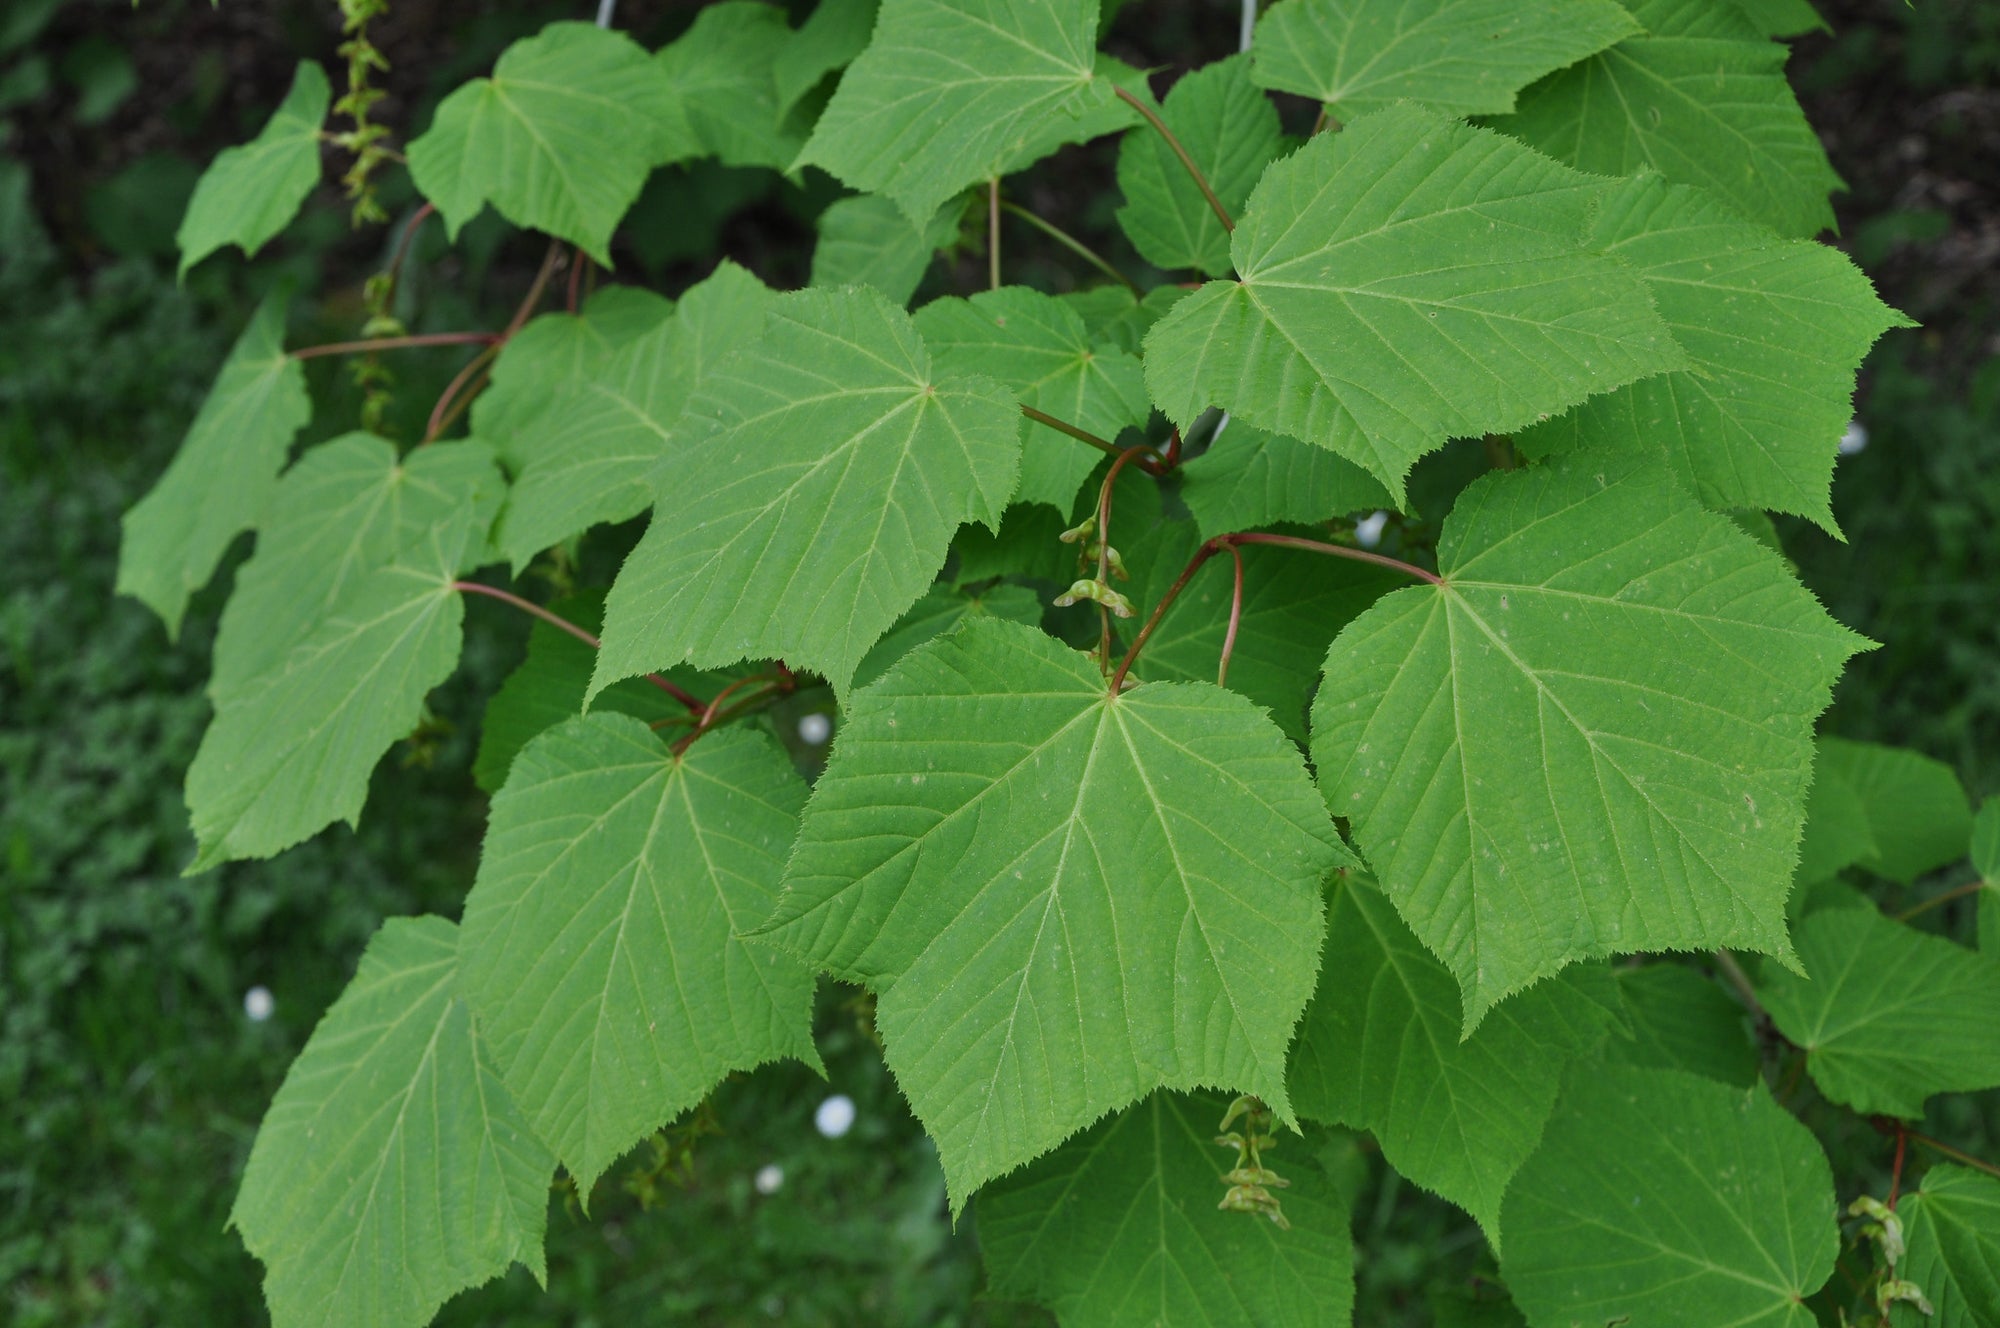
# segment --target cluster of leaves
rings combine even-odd
[[[585,1202],[610,1163],[733,1073],[781,1058],[816,1066],[811,992],[824,972],[871,988],[886,1061],[938,1150],[954,1215],[976,1199],[992,1286],[1077,1322],[1345,1322],[1354,1259],[1341,1192],[1317,1157],[1283,1151],[1301,1122],[1368,1130],[1397,1171],[1476,1218],[1528,1323],[1808,1322],[1842,1239],[1826,1153],[1763,1081],[1788,1052],[1826,1100],[1889,1123],[1901,1153],[1930,1096],[1999,1085],[2000,966],[1824,882],[1853,867],[1898,882],[1970,855],[1983,881],[2000,874],[2000,805],[1973,816],[1914,756],[1813,740],[1843,661],[1869,644],[1825,614],[1773,545],[1770,511],[1837,529],[1828,488],[1858,360],[1897,317],[1818,233],[1835,178],[1783,79],[1781,35],[1811,10],[1766,0],[1280,0],[1247,51],[1184,76],[1165,97],[1096,46],[1095,0],[828,0],[796,31],[770,6],[729,0],[658,53],[590,24],[553,24],[449,97],[406,152],[410,177],[453,236],[487,206],[596,266],[652,170],[687,159],[832,175],[859,193],[827,210],[810,289],[782,293],[726,263],[677,301],[618,285],[531,320],[544,282],[462,378],[491,363],[464,438],[444,440],[450,393],[416,448],[350,432],[286,460],[314,408],[278,302],[253,317],[160,485],[127,515],[119,584],[176,627],[233,538],[258,534],[217,631],[210,724],[186,781],[200,869],[275,854],[361,812],[371,769],[458,665],[466,594],[513,601],[585,645],[535,654],[489,703],[480,771],[495,798],[464,917],[391,920],[289,1073],[259,1132],[232,1220],[262,1262],[275,1321],[410,1324],[517,1261],[541,1275],[547,1180],[560,1164]],[[1065,145],[1117,134],[1122,228],[1148,262],[1210,280],[1049,293],[1002,284],[996,221],[987,237],[994,290],[905,309],[932,254],[1012,175]],[[1990,1307],[2000,1183],[1967,1167],[1934,1166],[1897,1213],[1898,1164],[1856,1312],[1977,1324]],[[210,169],[181,228],[184,261],[275,235],[317,178],[327,80],[308,64],[265,134]],[[1446,495],[1438,539],[1361,549],[1353,514],[1418,506],[1414,468],[1453,439],[1485,439],[1493,471]],[[549,609],[492,583],[488,567],[563,569],[592,529],[651,513],[607,595]],[[811,790],[761,715],[817,678],[839,702],[841,735]],[[1320,103],[1304,142],[1288,136],[1269,89]],[[1611,958],[1713,951],[1727,989],[1698,964]]]

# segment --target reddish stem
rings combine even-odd
[[[1886,1205],[1891,1211],[1895,1210],[1899,1195],[1909,1136],[1908,1127],[1899,1120],[1896,1127],[1896,1142],[1891,1181]]]
[[[1898,921],[1906,921],[1949,902],[1975,893],[1987,887],[1988,883],[1983,880],[1974,880],[1930,898],[1895,915]]]
[[[436,210],[434,204],[425,202],[406,225],[388,270],[392,289],[400,279],[400,274],[415,237],[424,223]]]
[[[1170,441],[1162,463],[1164,468],[1171,469],[1179,465],[1181,457],[1182,445],[1182,435],[1179,425],[1174,425],[1171,430]]]
[[[592,261],[579,249],[573,253],[566,293],[566,311],[574,316],[579,310],[580,285],[586,268]]]
[[[448,384],[436,402],[427,423],[426,431],[420,445],[426,445],[434,441],[460,411],[452,409],[461,389],[496,357],[503,343],[495,342],[484,349],[461,369]]]
[[[1128,461],[1148,450],[1140,445],[1122,450],[1110,467],[1101,485],[1098,506],[1097,534],[1099,546],[1097,580],[1105,582],[1108,572],[1110,523],[1113,490],[1118,473]]]
[[[1918,1132],[1905,1128],[1908,1138],[1917,1143],[1926,1146],[1959,1163],[1996,1177],[2000,1177],[2000,1167]]]
[[[1228,668],[1239,627],[1244,591],[1244,567],[1239,548],[1234,542],[1228,546],[1234,565],[1234,583],[1229,618],[1218,665],[1217,686],[1225,686]]]
[[[500,337],[503,342],[519,331],[532,315],[556,269],[561,265],[562,247],[560,242],[552,239],[542,264],[530,288]]]
[[[452,589],[465,593],[477,593],[506,603],[570,635],[595,649],[601,648],[600,639],[586,630],[546,609],[510,592],[478,582],[458,580],[452,583]],[[705,714],[705,708],[702,702],[663,676],[651,673],[644,675],[646,680],[663,690],[696,715]]]
[[[1442,577],[1414,564],[1365,550],[1297,537],[1260,532],[1246,532],[1219,537],[1238,543],[1263,544],[1300,549],[1346,559],[1370,563],[1397,571],[1441,588],[1446,584]]]
[[[1178,139],[1155,112],[1141,99],[1121,87],[1113,87],[1116,95],[1138,110],[1163,138],[1182,163],[1226,231],[1233,232],[1234,222],[1210,186],[1205,176]]]
[[[1251,543],[1293,548],[1385,566],[1442,588],[1446,585],[1441,577],[1413,564],[1367,551],[1296,537],[1258,532],[1236,532],[1213,537],[1203,543],[1157,605],[1131,646],[1110,681],[1110,691],[1115,696],[1119,691],[1127,674],[1169,608],[1200,567],[1215,554],[1242,544]]]
[[[1110,442],[1077,426],[1029,406],[1023,405],[1019,408],[1024,416],[1115,457],[1122,455],[1124,450]],[[1155,475],[1161,473],[1158,463],[1149,459],[1141,462],[1142,468]]]
[[[784,690],[783,683],[765,674],[753,674],[737,680],[724,688],[702,712],[693,730],[673,745],[672,754],[677,757],[683,755],[689,746],[713,726],[723,701],[742,687],[755,683],[767,683],[766,690],[746,699],[752,701],[763,699],[767,695],[776,695]]]
[[[290,352],[290,358],[301,360],[333,355],[362,354],[395,349],[472,344],[490,345],[501,340],[500,335],[484,332],[453,332],[426,334],[331,343],[301,348]]]

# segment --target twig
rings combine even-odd
[[[1000,226],[1001,204],[999,193],[999,180],[997,176],[989,179],[989,289],[998,290],[1001,284],[1001,247]]]
[[[546,609],[510,592],[478,582],[458,580],[453,582],[451,588],[463,593],[477,593],[506,603],[570,635],[595,649],[601,648],[600,638]],[[643,675],[651,683],[669,694],[695,714],[700,715],[706,710],[703,703],[667,678],[655,673]]]
[[[365,354],[388,350],[423,347],[475,344],[493,344],[501,339],[498,334],[482,332],[450,332],[329,343],[301,348],[289,352],[290,359],[301,360],[334,355]]]
[[[1233,232],[1234,223],[1202,172],[1178,139],[1159,116],[1142,100],[1123,88],[1114,86],[1116,95],[1138,110],[1161,135],[1180,160],[1198,187],[1214,213],[1226,231]]]
[[[1229,617],[1218,665],[1217,686],[1226,686],[1227,673],[1238,631],[1244,595],[1244,567],[1240,549],[1233,542],[1229,547],[1234,566],[1234,583]]]
[[[1068,233],[1029,210],[1009,201],[1001,200],[1001,209],[1021,219],[1062,245],[1108,276],[1121,283],[1138,298],[1143,298],[1144,292],[1132,279],[1118,270],[1103,257]]]
[[[1121,456],[1127,451],[1104,439],[1079,427],[1024,404],[1020,407],[1022,414],[1028,418],[1115,457]],[[1140,459],[1139,465],[1150,474],[1161,474],[1159,463],[1149,458]]]

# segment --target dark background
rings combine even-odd
[[[332,183],[254,264],[229,251],[175,283],[172,236],[194,179],[216,151],[254,135],[304,57],[338,68],[333,0],[0,0],[0,1320],[14,1325],[262,1323],[256,1266],[223,1223],[257,1121],[288,1064],[383,916],[432,911],[455,917],[471,876],[485,811],[467,776],[481,699],[520,657],[523,625],[481,602],[470,606],[465,670],[433,700],[438,732],[383,763],[359,834],[338,828],[270,863],[236,864],[193,879],[180,783],[206,720],[207,648],[229,573],[198,598],[176,645],[141,605],[111,597],[120,513],[159,475],[256,295],[287,278],[312,295],[294,306],[293,345],[356,335],[363,280],[383,264],[390,228],[353,229]],[[1849,542],[1781,520],[1787,552],[1837,617],[1885,644],[1850,665],[1825,729],[1918,748],[1955,766],[1976,798],[2000,783],[2000,5],[1966,0],[1822,3],[1833,30],[1794,41],[1793,80],[1850,191],[1836,197],[1841,244],[1921,329],[1889,333],[1864,367],[1858,409],[1869,446],[1839,463],[1833,503]],[[819,1029],[833,1084],[781,1067],[725,1084],[680,1185],[646,1145],[600,1186],[587,1222],[566,1202],[552,1214],[547,1295],[521,1271],[450,1304],[449,1323],[1038,1323],[1035,1313],[981,1300],[971,1224],[949,1229],[935,1162],[862,1032],[852,991],[826,985]],[[840,192],[830,181],[706,167],[660,171],[619,237],[619,276],[676,293],[727,254],[779,287],[804,283],[816,212]],[[1358,1142],[1333,1133],[1316,1142],[1355,1193],[1363,1324],[1429,1323],[1428,1293],[1478,1276],[1479,1235],[1457,1211],[1406,1189]],[[413,137],[441,95],[551,18],[589,18],[595,5],[397,0],[370,33],[393,64],[375,118]],[[425,229],[398,307],[416,331],[498,325],[530,282],[543,246],[487,215],[447,250],[435,224]],[[1137,0],[1113,23],[1108,47],[1135,65],[1186,68],[1235,49],[1234,0]],[[1111,150],[1069,148],[1019,183],[1031,207],[1140,271],[1112,221]],[[390,429],[409,439],[462,353],[399,357]],[[651,47],[673,38],[700,6],[671,0],[621,0],[618,23]],[[321,437],[351,422],[359,399],[332,360],[311,361]],[[1010,230],[1010,277],[1060,289],[1074,266]],[[839,1142],[813,1133],[811,1111],[829,1090],[856,1098],[860,1124]],[[982,285],[983,258],[971,251],[934,266],[927,291]],[[276,995],[273,1019],[247,1020],[243,992],[261,983]],[[383,202],[406,218],[410,189],[396,168],[383,173]],[[778,1195],[757,1197],[750,1176],[767,1162],[786,1169]],[[1877,1143],[1857,1139],[1855,1169],[1879,1165]]]

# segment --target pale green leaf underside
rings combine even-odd
[[[1524,91],[1517,113],[1495,122],[1496,126],[1582,170],[1623,177],[1650,166],[1671,181],[1708,188],[1739,212],[1787,236],[1808,237],[1835,224],[1827,193],[1842,186],[1785,78],[1786,47],[1766,40],[1739,10],[1708,0],[1623,0],[1645,31]]]
[[[601,363],[583,368],[561,387],[516,444],[524,462],[497,526],[494,542],[518,572],[539,552],[599,523],[629,519],[654,502],[653,477],[662,463],[683,454],[706,430],[701,422],[682,422],[688,404],[720,362],[758,337],[773,296],[753,275],[725,259],[710,277],[687,291],[672,315]]]
[[[1937,1092],[1976,1091],[2000,1084],[2000,964],[1942,938],[1917,931],[1866,907],[1826,908],[1807,917],[1796,930],[1795,941],[1806,976],[1767,969],[1759,985],[1759,994],[1778,1029],[1806,1052],[1808,1072],[1824,1095],[1863,1114],[1883,1113],[1920,1120],[1926,1099]]]
[[[845,67],[865,49],[871,37],[878,13],[878,0],[821,0],[774,61],[773,72],[780,107],[788,111],[829,73]]]
[[[1181,496],[1206,537],[1287,522],[1314,524],[1356,511],[1390,507],[1393,501],[1378,480],[1353,462],[1325,449],[1227,417],[1204,453],[1183,462]]]
[[[1033,591],[1024,586],[1004,584],[989,587],[976,595],[941,584],[933,587],[877,642],[857,668],[852,685],[858,688],[872,683],[909,652],[947,632],[968,617],[990,616],[1034,627],[1042,622],[1043,606]]]
[[[1267,710],[1286,736],[1303,743],[1306,738],[1306,704],[1327,649],[1337,631],[1382,595],[1405,583],[1395,572],[1292,550],[1252,545],[1243,547],[1244,592],[1226,686]],[[1215,679],[1228,626],[1235,581],[1230,558],[1214,557],[1183,590],[1150,639],[1133,672],[1139,677],[1169,681]],[[1122,587],[1143,613],[1150,613],[1195,553],[1202,536],[1191,522],[1164,520],[1129,545],[1114,525],[1114,536],[1134,580]],[[1128,644],[1141,620],[1135,619],[1121,635]]]
[[[247,144],[223,150],[201,176],[174,237],[181,254],[179,271],[182,275],[209,254],[232,242],[251,256],[288,225],[321,176],[320,133],[330,102],[330,85],[320,64],[302,60],[286,97],[256,137]]]
[[[1870,848],[1850,861],[1876,874],[1907,886],[1923,874],[1966,857],[1974,820],[1965,791],[1950,766],[1914,750],[1828,737],[1820,740],[1817,777],[1850,788],[1862,811]]]
[[[875,987],[887,1061],[939,1148],[955,1208],[975,1189],[1156,1088],[1224,1087],[1257,1094],[1288,1118],[1283,1072],[1290,1032],[1312,989],[1321,923],[1320,878],[1346,858],[1294,748],[1251,704],[1209,684],[1146,684],[1112,701],[1088,659],[1028,626],[973,618],[854,695],[831,763],[814,790],[770,933],[820,966]]]
[[[1845,659],[1866,643],[1831,620],[1774,555],[1689,496],[1656,460],[1582,453],[1546,468],[1492,475],[1465,490],[1445,524],[1438,557],[1447,588],[1415,587],[1389,595],[1335,639],[1312,714],[1315,763],[1335,810],[1350,817],[1362,850],[1400,911],[1465,988],[1468,1027],[1498,999],[1575,959],[1635,951],[1734,947],[1788,956],[1785,915],[1812,758],[1811,728]]]
[[[906,304],[919,286],[937,250],[951,244],[958,235],[963,210],[955,203],[944,204],[923,227],[915,225],[894,201],[877,195],[860,195],[839,200],[827,208],[817,220],[818,241],[812,257],[811,286],[872,285],[897,304]]]
[[[1266,11],[1254,32],[1252,77],[1260,85],[1320,100],[1344,121],[1408,98],[1450,115],[1498,114],[1514,110],[1516,92],[1538,79],[1640,31],[1630,14],[1610,0],[1284,0]]]
[[[249,683],[218,699],[216,713],[187,774],[186,795],[199,848],[191,872],[233,859],[267,857],[305,839],[335,820],[356,821],[366,796],[369,774],[386,749],[415,728],[427,693],[451,674],[459,657],[463,608],[452,583],[473,533],[464,515],[401,550],[396,559],[354,580],[299,643]]]
[[[262,516],[293,438],[312,415],[302,366],[283,352],[286,301],[274,296],[261,305],[232,349],[171,464],[145,497],[124,514],[116,590],[140,599],[161,616],[171,636],[176,635],[190,594],[207,583],[230,543]]]
[[[1151,411],[1139,358],[1091,338],[1080,314],[1053,297],[1025,287],[1009,286],[961,299],[947,296],[917,310],[914,321],[940,372],[959,375],[984,374],[1014,392],[1019,402],[1114,442],[1124,429],[1142,427]],[[1021,476],[1012,501],[1046,503],[1067,514],[1081,485],[1103,457],[1087,446],[1023,418]]]
[[[858,190],[892,197],[913,221],[929,218],[948,197],[976,183],[1028,164],[1017,159],[1029,150],[1046,151],[1067,140],[1068,129],[1107,131],[1078,117],[1111,101],[1110,84],[1095,77],[1096,0],[883,0],[871,44],[848,69],[796,165],[817,164]]]
[[[504,1079],[539,1137],[551,1145],[586,1199],[596,1178],[629,1147],[700,1100],[723,1075],[787,1056],[818,1066],[810,1029],[813,976],[791,955],[735,938],[770,912],[807,789],[782,750],[765,734],[738,728],[705,735],[677,759],[643,721],[599,712],[562,724],[527,744],[494,802],[478,875],[465,907],[459,982]]]
[[[1837,534],[1828,499],[1838,442],[1850,418],[1855,370],[1879,334],[1905,321],[1878,300],[1867,278],[1841,252],[1814,242],[1790,241],[1736,216],[1707,193],[1649,176],[1614,186],[1593,228],[1593,245],[1631,265],[1645,283],[1691,365],[1590,399],[1562,418],[1517,434],[1516,442],[1532,456],[1583,446],[1663,452],[1676,472],[1713,508],[1738,507],[1798,514]]]
[[[1218,1210],[1234,1153],[1213,1142],[1229,1099],[1206,1093],[1183,1095],[1161,1091],[1067,1143],[1056,1152],[981,1193],[977,1214],[981,1247],[996,1296],[1033,1300],[1051,1309],[1060,1323],[1120,1328],[1185,1325],[1195,1328],[1317,1328],[1347,1324],[1354,1296],[1348,1214],[1332,1181],[1310,1156],[1280,1147],[1269,1162],[1291,1185],[1277,1192],[1292,1229],[1283,1231],[1262,1216]]]
[[[567,384],[599,368],[605,361],[657,326],[671,314],[674,305],[663,297],[638,287],[604,286],[588,300],[579,314],[551,313],[535,317],[508,341],[492,364],[489,386],[475,398],[471,410],[471,435],[494,447],[510,473],[518,473],[533,453],[530,441],[536,421]]]
[[[222,615],[208,691],[220,706],[286,659],[292,648],[310,634],[355,583],[443,524],[470,518],[470,551],[476,553],[506,488],[489,448],[478,442],[435,443],[400,460],[393,444],[365,433],[351,433],[312,448],[281,478],[267,515],[259,524],[257,551],[236,573],[233,593]]]
[[[1156,404],[1185,427],[1207,406],[1221,406],[1241,421],[1332,449],[1374,474],[1400,502],[1404,477],[1415,460],[1453,437],[1510,431],[1634,379],[1686,364],[1637,277],[1615,259],[1586,251],[1582,244],[1607,182],[1576,173],[1501,136],[1446,120],[1415,105],[1401,105],[1314,140],[1264,173],[1232,237],[1232,254],[1241,282],[1212,282],[1176,306],[1147,336],[1146,378]]]
[[[1267,166],[1285,145],[1276,108],[1250,80],[1248,57],[1238,55],[1203,67],[1177,80],[1160,110],[1164,121],[1194,160],[1227,212],[1238,213]],[[1230,270],[1230,236],[1177,155],[1150,124],[1129,129],[1120,146],[1116,176],[1125,200],[1116,217],[1140,255],[1163,269],[1194,268],[1210,276],[1225,276]]]
[[[1685,965],[1663,961],[1635,968],[1621,966],[1615,971],[1624,1002],[1636,1036],[1607,1043],[1606,1056],[1625,1064],[1682,1070],[1746,1089],[1759,1081],[1761,1069],[1759,1049],[1752,1039],[1745,1008],[1717,983]]]
[[[452,237],[489,202],[511,222],[576,243],[601,265],[609,267],[609,238],[653,167],[702,150],[668,79],[652,58],[625,35],[587,23],[562,21],[510,46],[499,58],[492,77],[463,84],[440,104],[430,129],[408,145],[409,166],[417,187],[438,208]]]
[[[802,127],[787,123],[787,106],[781,104],[774,66],[793,38],[784,12],[773,5],[747,0],[727,0],[703,6],[688,31],[656,56],[703,153],[716,156],[726,165],[787,168],[806,139]]]
[[[1467,1209],[1499,1250],[1501,1201],[1509,1180],[1541,1140],[1565,1063],[1605,1039],[1601,1013],[1561,977],[1540,983],[1497,1007],[1470,1038],[1461,1041],[1461,1002],[1452,974],[1428,953],[1379,890],[1350,878],[1338,883],[1330,907],[1321,986],[1301,1023],[1288,1078],[1300,1116],[1370,1130],[1380,1142],[1385,1159],[1403,1176]]]
[[[543,1278],[542,1240],[554,1159],[537,1139],[500,1082],[464,1003],[453,996],[459,929],[441,918],[389,919],[370,943],[352,982],[328,1011],[290,1068],[258,1132],[230,1220],[266,1268],[265,1291],[275,1328],[420,1328],[453,1294],[499,1275],[517,1260]]]
[[[1934,1317],[1924,1316],[1913,1307],[1901,1304],[1892,1309],[1890,1322],[1896,1328],[1993,1328],[2000,1323],[2000,1180],[1960,1166],[1939,1163],[1925,1173],[1920,1192],[1906,1196],[1897,1211],[1904,1224],[1907,1252],[1896,1273],[1921,1287],[1936,1313]]]
[[[1775,1103],[1761,1085],[1746,1091],[1673,1070],[1596,1066],[1573,1070],[1538,1148],[1507,1194],[1502,1220],[1508,1238],[1501,1274],[1532,1324],[1621,1324],[1631,1328],[1683,1328],[1696,1323],[1744,1328],[1810,1328],[1818,1321],[1801,1302],[1832,1275],[1839,1243],[1832,1178],[1825,1155],[1810,1132]]]
[[[1017,477],[1019,412],[1005,391],[986,379],[938,376],[908,316],[871,287],[798,291],[773,302],[763,338],[716,371],[691,410],[711,433],[661,471],[652,523],[613,585],[592,694],[620,678],[675,664],[709,667],[747,658],[784,658],[792,667],[818,673],[843,692],[861,657],[934,580],[957,526],[971,519],[995,524]]]

